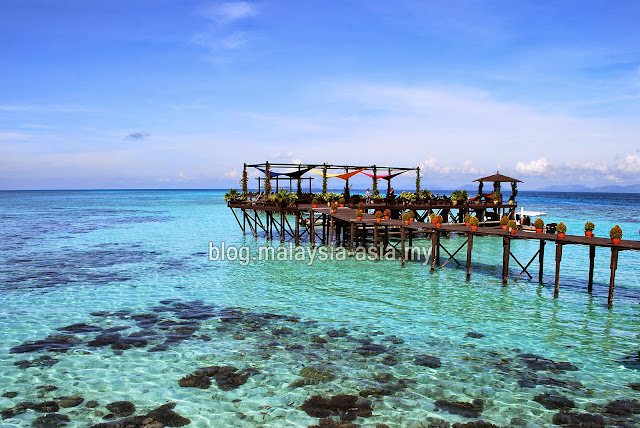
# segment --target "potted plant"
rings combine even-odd
[[[560,240],[564,239],[566,232],[567,228],[565,224],[562,222],[560,222],[556,227],[557,236]]]
[[[331,207],[332,213],[335,214],[336,214],[338,206],[337,202],[333,202],[332,206]]]
[[[510,220],[508,223],[508,227],[510,231],[511,235],[515,235],[515,234],[517,230],[517,224],[515,220]]]
[[[339,200],[339,205],[340,207],[344,207],[345,202],[345,198],[344,197],[340,197]]]
[[[410,217],[410,221],[413,222],[415,221],[415,212],[413,210],[409,210],[408,213]]]
[[[470,225],[470,221],[471,217],[472,217],[470,213],[468,213],[464,215],[464,222],[467,227],[471,226]]]
[[[586,222],[584,227],[585,231],[585,236],[588,237],[592,237],[593,235],[593,231],[595,227],[595,224],[591,222]]]
[[[361,201],[360,201],[357,206],[359,210],[364,210],[364,203]]]
[[[318,202],[318,200],[315,196],[312,200],[312,208],[317,208]]]
[[[378,223],[382,221],[383,215],[382,211],[378,210],[375,213],[376,220]]]
[[[361,221],[362,220],[363,212],[361,209],[358,209],[355,214],[356,215],[356,219],[359,221]]]
[[[623,236],[623,232],[619,225],[615,225],[614,227],[610,229],[610,237],[613,245],[619,245],[622,237]]]
[[[385,220],[389,220],[390,218],[391,213],[389,209],[385,209],[383,213],[384,218]]]
[[[539,218],[534,221],[534,225],[537,234],[541,234],[543,232],[544,228],[544,223],[542,219],[540,218]]]
[[[437,214],[432,212],[430,215],[430,219],[432,224],[435,224],[435,221],[434,221],[437,215]]]
[[[473,231],[477,231],[479,224],[479,220],[476,216],[472,216],[469,221],[471,230]]]
[[[452,205],[456,205],[458,202],[462,203],[466,202],[468,198],[468,194],[467,191],[463,190],[457,190],[451,193],[451,195]]]
[[[504,230],[507,230],[508,225],[509,221],[508,215],[507,217],[506,215],[502,217],[500,221],[501,228]]]
[[[408,225],[410,222],[410,216],[408,212],[402,215],[402,219],[403,219],[405,225]]]
[[[235,189],[230,189],[224,196],[225,201],[227,202],[234,201],[237,199],[238,199],[239,195],[238,191]]]
[[[441,215],[437,215],[434,220],[434,225],[435,223],[436,228],[440,228],[442,224],[443,220],[443,217]]]
[[[494,205],[495,204],[497,204],[501,202],[502,196],[500,193],[496,192],[494,192],[493,196],[492,196]]]

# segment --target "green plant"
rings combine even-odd
[[[420,180],[421,182],[420,175],[420,168],[418,165],[416,168],[416,189],[415,193],[417,197],[418,196],[420,195]]]
[[[319,204],[317,203],[319,202],[317,197],[314,197],[312,200],[312,204],[315,205]]]
[[[471,226],[479,226],[479,220],[476,216],[472,216],[469,222]]]
[[[355,214],[357,218],[358,217],[362,217],[363,215],[363,211],[360,209],[358,209]]]
[[[437,215],[434,220],[435,223],[438,224],[442,224],[443,220],[443,217],[441,215]]]
[[[265,171],[264,187],[264,191],[267,196],[271,193],[270,171],[270,167],[268,162],[266,162]]]
[[[375,195],[379,195],[378,186],[377,179],[378,181],[377,174],[377,168],[374,164],[373,168],[372,187],[372,193],[375,197]]]
[[[293,192],[289,192],[288,195],[288,200],[289,204],[294,204],[296,203],[298,199],[298,195],[297,194]]]
[[[537,229],[543,229],[544,227],[544,221],[541,219],[539,218],[534,221],[534,227]]]
[[[410,218],[415,218],[416,215],[414,211],[413,210],[409,210],[408,213],[410,216]]]
[[[383,198],[383,196],[379,194],[374,194],[370,196],[370,199],[373,200],[382,200]]]
[[[338,206],[337,202],[334,201],[332,204],[331,208],[333,209],[331,210],[337,210]]]
[[[506,215],[502,217],[500,221],[500,224],[504,226],[507,225],[508,225],[509,220],[508,215],[507,217]]]
[[[238,191],[235,189],[230,189],[224,196],[225,201],[235,201],[239,196]]]
[[[244,164],[241,182],[242,193],[242,196],[246,198],[246,197],[248,193],[248,182],[247,165],[245,162]]]
[[[384,216],[389,217],[390,217],[391,213],[389,209],[385,209],[383,213]]]
[[[612,229],[611,227],[609,234],[611,239],[621,239],[623,235],[623,232],[619,225],[615,225]]]
[[[405,221],[410,221],[410,217],[411,218],[408,212],[407,212],[402,215],[402,219]]]
[[[455,190],[451,195],[451,200],[455,201],[462,202],[466,201],[468,199],[468,195],[467,191],[463,190]]]
[[[363,210],[364,208],[364,204],[363,202],[359,202],[358,205],[357,204],[359,210]]]
[[[429,219],[433,221],[436,218],[437,214],[432,212],[429,217],[431,218]]]
[[[584,228],[585,231],[593,231],[595,227],[595,224],[591,222],[586,222]]]
[[[339,203],[341,204],[345,204],[345,199],[344,197],[340,197],[339,199]]]
[[[556,231],[559,233],[566,233],[567,229],[566,225],[562,222],[560,222],[556,227]]]
[[[511,229],[515,229],[517,228],[517,224],[516,221],[512,220],[509,220],[507,226]]]
[[[384,216],[383,215],[382,211],[378,210],[375,213],[375,217],[380,219]]]
[[[398,194],[398,199],[405,201],[409,203],[414,203],[416,200],[417,199],[415,194],[410,192],[404,191],[399,195]]]
[[[466,213],[468,214],[465,214],[464,218],[464,222],[467,223],[470,221],[471,217],[472,217],[470,213]]]
[[[501,197],[501,194],[498,192],[494,192],[492,197],[494,201],[499,201]]]
[[[323,194],[326,194],[327,192],[327,167],[326,162],[324,165],[323,163],[322,176],[322,190]]]
[[[425,189],[426,190],[422,190],[419,192],[417,194],[420,199],[431,199],[433,196],[433,194],[429,191]]]

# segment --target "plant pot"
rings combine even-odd
[[[593,237],[593,231],[591,231],[585,230],[585,236],[588,237]]]
[[[390,218],[390,216],[384,216],[385,221],[386,220],[389,220]]]
[[[470,223],[469,222],[465,222],[465,226],[468,227],[470,227]]]
[[[516,231],[516,229],[510,229],[510,233],[511,235],[515,235]]]
[[[502,230],[507,230],[507,225],[501,225]]]
[[[616,246],[620,244],[621,240],[621,238],[611,238],[612,245],[616,245]]]
[[[416,219],[412,217],[411,219],[410,217],[410,222],[414,222],[415,220]]]
[[[544,231],[543,230],[542,228],[536,228],[536,234],[540,234]]]
[[[440,228],[442,224],[440,223],[435,223],[435,227],[438,228]]]
[[[457,205],[458,201],[457,200],[453,200],[452,203],[453,206]]]
[[[312,208],[315,208],[313,209],[317,208],[317,204],[312,204]]]
[[[409,225],[410,221],[408,220],[404,220],[404,224],[407,225]]]
[[[332,214],[336,214],[337,212],[337,210],[332,210]]]
[[[476,225],[471,225],[470,228],[471,226],[471,230],[475,232],[476,230],[477,232],[478,226]]]
[[[559,240],[563,240],[565,237],[565,233],[558,232],[557,235],[557,236]]]
[[[376,220],[379,224],[382,220],[382,218],[376,218]]]
[[[361,221],[362,219],[362,217],[360,216],[355,218],[358,220],[356,221]]]
[[[344,206],[344,204],[339,204],[339,207],[343,208]]]

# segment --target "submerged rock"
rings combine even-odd
[[[135,416],[116,421],[106,422],[94,425],[92,428],[146,428],[179,427],[190,424],[191,420],[180,415],[173,410],[175,403],[168,403],[151,411],[145,415]]]
[[[521,354],[517,356],[527,365],[527,367],[531,370],[537,371],[544,370],[555,372],[573,371],[577,371],[579,369],[574,365],[567,362],[555,362],[552,360],[541,357],[534,354]]]
[[[614,415],[627,417],[633,414],[640,414],[640,402],[635,399],[619,399],[610,402],[606,405],[605,409],[606,413],[612,414]]]
[[[446,400],[438,400],[434,403],[436,408],[437,409],[445,411],[449,413],[459,415],[468,418],[478,418],[483,410],[484,401],[480,399],[474,399],[472,403],[464,402],[454,402]]]
[[[95,400],[90,400],[85,403],[85,407],[90,408],[95,408],[99,406],[99,402]]]
[[[251,374],[256,372],[250,370],[238,372],[236,367],[230,366],[211,366],[198,369],[191,374],[184,377],[179,381],[180,386],[187,387],[197,387],[203,389],[208,388],[211,384],[210,378],[215,378],[218,388],[225,391],[233,390],[245,383]]]
[[[46,401],[39,403],[34,404],[29,408],[32,410],[39,413],[51,413],[56,412],[60,409],[60,405],[57,402],[53,401]]]
[[[346,337],[348,334],[349,330],[342,328],[343,329],[335,330],[330,330],[325,333],[330,337],[334,338],[341,337]]]
[[[201,389],[206,389],[210,387],[212,383],[211,379],[209,377],[202,375],[189,374],[185,376],[179,380],[179,385],[182,387],[193,387]]]
[[[32,360],[22,360],[14,362],[14,366],[15,366],[23,370],[33,367],[44,368],[51,367],[59,362],[59,360],[51,357],[47,355],[43,355],[43,356],[36,358]]]
[[[310,367],[306,367],[301,369],[299,373],[303,378],[315,380],[320,381],[330,381],[335,379],[335,375],[329,369],[323,368]]]
[[[80,342],[75,336],[61,334],[57,335],[51,335],[44,339],[31,342],[26,342],[10,349],[9,353],[28,353],[44,351],[59,352],[65,352],[71,349]]]
[[[4,393],[3,392],[2,397],[7,398],[15,398],[18,394],[18,392],[12,391],[8,391]]]
[[[73,396],[69,396],[56,398],[56,400],[59,404],[60,406],[64,408],[68,408],[75,407],[81,404],[84,400],[83,398],[75,395]]]
[[[574,428],[603,428],[606,426],[604,418],[602,416],[588,413],[568,413],[562,412],[554,415],[552,421],[555,425],[568,426]]]
[[[466,333],[466,337],[475,338],[481,338],[485,336],[483,333],[475,332],[471,331],[473,332],[470,332]]]
[[[348,421],[354,421],[358,416],[363,417],[370,417],[372,414],[372,406],[370,401],[361,399],[358,396],[341,394],[333,396],[329,398],[324,398],[319,395],[313,396],[304,402],[299,408],[312,417],[321,418],[325,418],[333,416],[339,416],[341,420]]]
[[[376,344],[365,344],[355,350],[358,354],[365,356],[375,356],[387,352],[388,348],[382,345]]]
[[[66,415],[55,413],[50,413],[39,417],[34,420],[31,425],[37,428],[55,428],[62,427],[66,425],[70,422],[70,418]]]
[[[440,368],[442,364],[440,359],[434,356],[426,355],[421,355],[417,357],[416,357],[414,361],[415,364],[420,366],[424,366],[432,368]]]
[[[115,416],[120,417],[128,416],[132,415],[135,411],[136,407],[132,402],[126,401],[117,401],[109,404],[105,407]]]
[[[562,409],[568,409],[576,407],[574,401],[566,397],[554,394],[544,393],[538,395],[534,397],[534,401],[538,402],[546,408],[551,410]]]
[[[74,324],[67,326],[58,328],[57,330],[69,333],[79,334],[80,333],[84,333],[97,332],[102,331],[102,327],[88,325],[84,323],[77,323],[79,324]]]
[[[356,428],[360,426],[350,422],[344,421],[340,421],[329,418],[323,418],[318,421],[318,425],[311,425],[307,428]],[[377,425],[376,428],[380,428]]]

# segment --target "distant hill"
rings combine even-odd
[[[628,185],[630,186],[610,185],[591,188],[583,185],[562,185],[548,186],[534,190],[536,191],[545,192],[590,192],[613,193],[640,193],[640,184]]]

